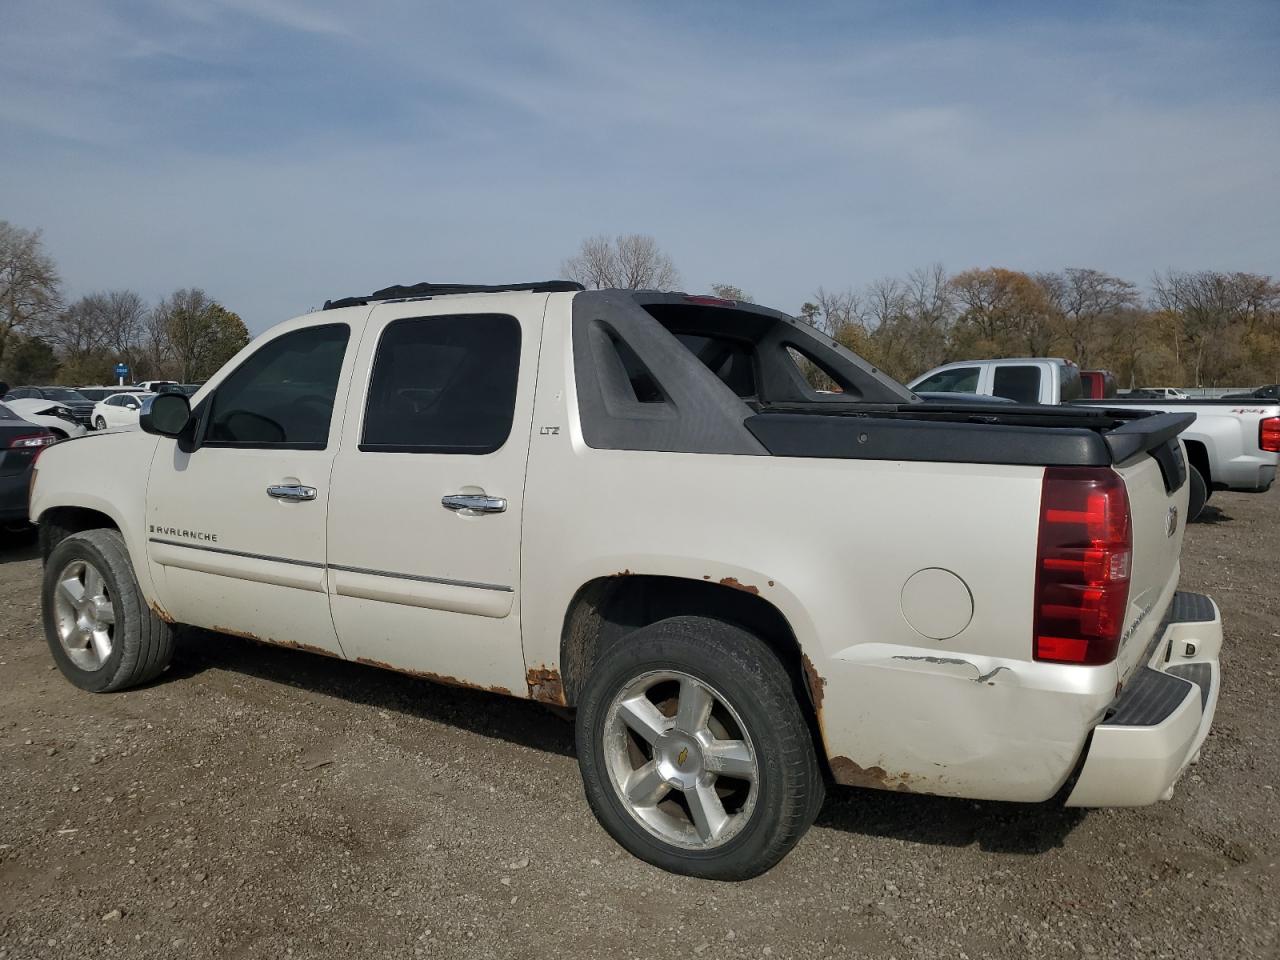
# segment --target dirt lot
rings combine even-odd
[[[812,831],[780,866],[755,882],[727,885],[667,876],[622,853],[593,821],[581,795],[569,724],[538,706],[383,673],[364,667],[196,631],[184,635],[171,673],[150,688],[104,697],[78,692],[53,669],[37,620],[38,561],[29,542],[8,540],[0,555],[0,957],[609,957],[690,956],[713,957],[1273,957],[1280,942],[1280,757],[1275,653],[1280,645],[1280,496],[1216,495],[1205,522],[1190,529],[1183,586],[1216,596],[1227,620],[1226,684],[1213,737],[1172,801],[1149,809],[1080,812],[836,789]]]

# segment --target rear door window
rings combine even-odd
[[[915,385],[912,389],[917,392],[977,393],[981,367],[973,366],[947,369],[936,373]]]
[[[466,314],[462,315],[403,319],[390,322],[383,332],[374,361],[359,450],[370,452],[489,454],[502,447],[510,432],[514,416],[521,342],[520,324],[513,316],[497,314]]]
[[[994,396],[1003,397],[1021,403],[1033,404],[1040,402],[1041,369],[1032,365],[995,366],[992,390]]]

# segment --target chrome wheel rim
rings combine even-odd
[[[603,732],[603,753],[615,793],[628,813],[648,832],[665,842],[682,848],[704,850],[721,846],[738,834],[751,818],[759,788],[759,766],[750,735],[736,710],[723,694],[707,683],[679,670],[647,672],[631,681],[615,696],[607,712]]]
[[[110,656],[113,648],[115,614],[112,596],[102,573],[89,561],[78,559],[65,564],[55,581],[54,596],[55,626],[63,649],[73,664],[80,669],[91,672],[100,669]]]

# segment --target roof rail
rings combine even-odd
[[[526,292],[579,292],[585,289],[581,283],[564,280],[494,285],[466,284],[437,284],[425,282],[412,285],[396,285],[385,288],[366,296],[359,296],[325,301],[324,310],[353,306],[367,305],[372,302],[429,298],[435,296],[475,293]]]

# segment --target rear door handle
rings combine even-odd
[[[316,488],[299,484],[281,484],[269,486],[266,491],[270,497],[291,502],[312,501],[318,496]]]
[[[500,513],[505,511],[507,507],[507,502],[505,498],[493,497],[481,494],[453,494],[442,497],[442,505],[447,509],[457,511],[468,511],[478,513]]]

